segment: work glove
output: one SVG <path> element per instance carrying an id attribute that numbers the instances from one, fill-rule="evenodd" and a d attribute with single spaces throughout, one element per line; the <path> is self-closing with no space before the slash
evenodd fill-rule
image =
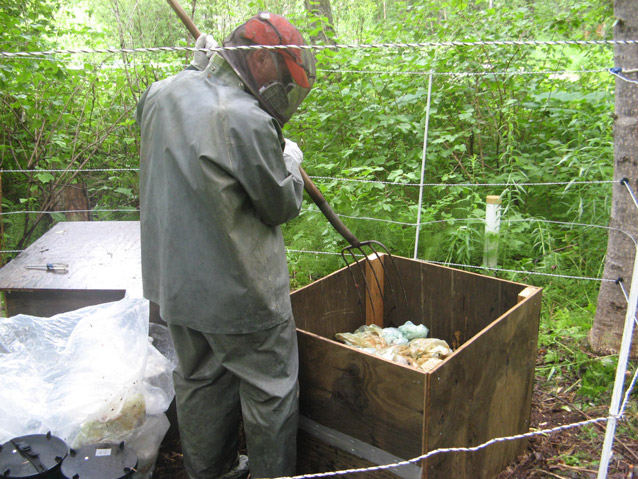
<path id="1" fill-rule="evenodd" d="M 205 69 L 208 65 L 210 59 L 215 52 L 210 50 L 208 51 L 195 51 L 191 65 L 201 71 Z M 211 35 L 201 34 L 197 39 L 195 43 L 195 48 L 203 48 L 207 49 L 214 48 L 218 46 L 218 44 Z"/>
<path id="2" fill-rule="evenodd" d="M 285 138 L 285 145 L 283 155 L 286 166 L 288 171 L 293 175 L 295 179 L 303 184 L 303 180 L 299 171 L 299 167 L 303 161 L 303 153 L 295 142 Z"/>
<path id="3" fill-rule="evenodd" d="M 303 153 L 300 149 L 297 143 L 289 139 L 285 138 L 285 145 L 283 154 L 287 166 L 291 165 L 294 162 L 299 167 L 303 161 Z"/>

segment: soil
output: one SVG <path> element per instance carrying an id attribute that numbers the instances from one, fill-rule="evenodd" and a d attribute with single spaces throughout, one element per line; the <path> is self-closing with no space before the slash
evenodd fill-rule
<path id="1" fill-rule="evenodd" d="M 571 478 L 594 479 L 598 473 L 597 467 L 600 459 L 605 433 L 605 421 L 558 431 L 548 435 L 540 435 L 530 438 L 526 452 L 520 456 L 498 475 L 496 479 L 551 478 Z M 579 400 L 574 393 L 552 393 L 545 391 L 537 385 L 534 392 L 531 416 L 531 429 L 545 430 L 565 425 L 608 416 L 608 406 L 589 407 L 586 413 L 573 404 Z M 618 425 L 613 450 L 613 455 L 608 470 L 607 479 L 629 479 L 638 476 L 638 440 L 636 440 L 636 417 L 630 419 L 631 425 L 626 432 Z"/>
<path id="2" fill-rule="evenodd" d="M 496 479 L 559 478 L 593 479 L 597 477 L 597 465 L 600 458 L 605 432 L 605 422 L 562 430 L 548 435 L 534 436 L 530 438 L 526 451 L 510 464 L 506 468 Z M 608 406 L 587 407 L 586 413 L 575 404 L 583 402 L 568 385 L 563 388 L 537 381 L 534 390 L 530 426 L 531 430 L 547 430 L 555 427 L 607 416 Z M 619 423 L 615 440 L 612 459 L 608 471 L 608 479 L 629 479 L 638 476 L 638 418 L 634 412 L 626 423 Z M 153 479 L 188 479 L 184 471 L 177 434 L 171 434 L 161 447 Z"/>

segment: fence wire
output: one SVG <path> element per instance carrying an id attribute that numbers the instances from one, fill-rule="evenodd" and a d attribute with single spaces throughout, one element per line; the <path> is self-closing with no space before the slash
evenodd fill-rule
<path id="1" fill-rule="evenodd" d="M 388 43 L 364 44 L 310 45 L 255 45 L 224 47 L 216 47 L 208 49 L 183 46 L 124 48 L 104 48 L 88 49 L 84 48 L 47 50 L 41 51 L 0 52 L 0 57 L 12 58 L 37 57 L 51 55 L 74 54 L 116 54 L 125 53 L 129 54 L 165 52 L 180 52 L 215 51 L 267 49 L 273 50 L 294 48 L 320 51 L 324 50 L 407 49 L 420 49 L 437 48 L 494 46 L 498 47 L 519 46 L 572 46 L 591 47 L 595 46 L 638 45 L 638 40 L 555 40 L 551 41 L 533 40 L 507 40 L 502 41 L 459 41 Z"/>

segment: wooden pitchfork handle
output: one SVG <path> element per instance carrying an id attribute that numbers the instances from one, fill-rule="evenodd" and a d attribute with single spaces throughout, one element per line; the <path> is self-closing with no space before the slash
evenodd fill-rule
<path id="1" fill-rule="evenodd" d="M 362 244 L 338 217 L 326 200 L 324 196 L 312 181 L 300 165 L 299 169 L 304 182 L 304 188 L 314 202 L 331 224 L 344 239 L 353 246 L 358 246 Z M 167 0 L 169 4 L 194 38 L 196 39 L 202 34 L 192 20 L 178 2 L 177 0 Z"/>
<path id="2" fill-rule="evenodd" d="M 176 0 L 167 0 L 169 4 L 194 38 L 197 39 L 202 34 L 192 20 L 181 6 Z"/>

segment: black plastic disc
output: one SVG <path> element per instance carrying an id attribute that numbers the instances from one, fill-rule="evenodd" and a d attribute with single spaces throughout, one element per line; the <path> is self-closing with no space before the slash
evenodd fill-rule
<path id="1" fill-rule="evenodd" d="M 11 479 L 39 479 L 58 478 L 60 466 L 68 451 L 66 443 L 61 439 L 50 434 L 33 434 L 14 438 L 2 445 L 0 451 L 0 477 Z"/>
<path id="2" fill-rule="evenodd" d="M 76 450 L 71 450 L 63 462 L 61 470 L 64 478 L 69 479 L 125 479 L 133 476 L 134 469 L 137 465 L 137 457 L 133 451 L 122 444 L 101 443 L 82 447 Z"/>

